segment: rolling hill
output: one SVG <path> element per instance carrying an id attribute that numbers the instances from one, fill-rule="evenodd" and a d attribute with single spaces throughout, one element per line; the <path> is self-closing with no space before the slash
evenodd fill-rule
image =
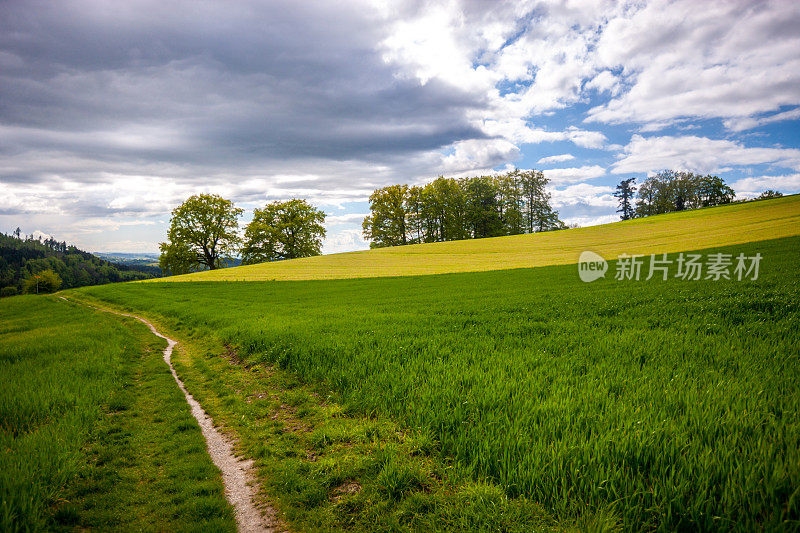
<path id="1" fill-rule="evenodd" d="M 800 235 L 800 194 L 781 198 L 666 214 L 596 226 L 544 233 L 415 245 L 336 254 L 209 271 L 149 281 L 247 281 L 339 279 L 402 276 L 512 269 L 576 263 L 582 250 L 592 250 L 611 260 L 624 253 L 633 254 L 668 253 Z"/>

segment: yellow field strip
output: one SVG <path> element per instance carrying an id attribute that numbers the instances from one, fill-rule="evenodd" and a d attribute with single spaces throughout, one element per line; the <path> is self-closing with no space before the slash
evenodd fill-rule
<path id="1" fill-rule="evenodd" d="M 674 213 L 596 226 L 544 233 L 404 246 L 330 255 L 245 266 L 152 280 L 147 282 L 172 281 L 248 281 L 334 279 L 418 275 L 495 270 L 576 263 L 582 250 L 593 250 L 607 259 L 613 259 L 624 253 L 631 254 L 669 253 L 800 235 L 800 194 L 782 198 Z"/>

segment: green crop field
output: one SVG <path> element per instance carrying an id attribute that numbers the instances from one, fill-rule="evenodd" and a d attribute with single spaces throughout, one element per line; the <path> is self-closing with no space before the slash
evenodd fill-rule
<path id="1" fill-rule="evenodd" d="M 666 214 L 603 225 L 561 231 L 503 237 L 424 244 L 345 253 L 253 265 L 172 277 L 168 281 L 245 281 L 335 279 L 363 277 L 400 276 L 536 267 L 577 263 L 580 252 L 590 249 L 611 260 L 621 254 L 648 254 L 707 248 L 791 236 L 800 235 L 800 194 L 778 199 L 738 204 Z"/>
<path id="2" fill-rule="evenodd" d="M 207 272 L 180 278 L 194 283 L 140 282 L 73 289 L 64 294 L 72 300 L 136 312 L 179 341 L 172 360 L 188 390 L 238 443 L 237 451 L 254 460 L 260 499 L 274 505 L 282 523 L 294 530 L 530 530 L 797 530 L 800 526 L 800 197 L 796 196 L 545 234 L 403 247 Z M 24 296 L 0 300 L 0 523 L 4 530 L 55 528 L 232 530 L 235 524 L 217 472 L 205 451 L 202 436 L 159 353 L 164 345 L 141 324 L 49 296 Z M 580 280 L 575 260 L 587 248 L 612 259 L 622 254 L 671 252 L 669 279 L 614 279 L 622 259 L 610 260 L 606 276 L 588 284 Z M 731 279 L 677 278 L 678 250 L 708 258 L 727 253 Z M 759 275 L 736 275 L 738 255 L 761 258 Z M 645 257 L 641 278 L 647 278 L 650 257 Z"/>
<path id="3" fill-rule="evenodd" d="M 160 354 L 166 342 L 152 336 L 144 325 L 49 297 L 23 296 L 5 299 L 0 304 L 0 531 L 32 531 L 62 529 L 235 531 L 232 511 L 226 501 L 218 472 L 207 454 L 202 435 Z"/>
<path id="4" fill-rule="evenodd" d="M 800 237 L 784 237 L 702 251 L 763 256 L 759 279 L 617 281 L 610 275 L 593 283 L 580 282 L 575 265 L 410 277 L 276 282 L 135 283 L 80 289 L 74 294 L 145 313 L 184 339 L 210 339 L 236 356 L 215 371 L 210 361 L 220 360 L 212 349 L 184 359 L 187 386 L 218 415 L 248 435 L 262 427 L 261 441 L 248 444 L 247 452 L 267 460 L 286 461 L 305 476 L 272 488 L 276 498 L 289 494 L 284 509 L 299 520 L 316 507 L 334 509 L 329 513 L 368 512 L 369 506 L 355 494 L 345 508 L 332 491 L 343 480 L 299 453 L 290 457 L 269 447 L 274 418 L 249 403 L 258 393 L 241 384 L 254 372 L 284 372 L 307 384 L 318 397 L 342 406 L 343 413 L 390 419 L 430 441 L 433 460 L 457 468 L 496 496 L 541 505 L 545 524 L 565 527 L 589 513 L 629 530 L 714 530 L 795 529 L 800 527 L 800 323 Z M 719 209 L 731 228 L 763 228 L 767 234 L 796 232 L 797 197 L 773 203 L 777 211 L 762 210 L 761 203 Z M 386 507 L 395 527 L 425 528 L 420 518 L 435 508 L 422 481 L 390 494 L 399 507 Z M 668 234 L 655 217 L 619 228 L 648 228 L 654 236 Z M 641 251 L 621 237 L 613 240 L 620 251 Z M 704 212 L 660 218 L 670 227 L 673 219 L 707 216 Z M 762 233 L 728 230 L 732 240 Z M 393 475 L 384 464 L 373 471 L 377 477 Z M 492 504 L 480 511 L 488 517 L 502 509 Z M 749 214 L 736 224 L 734 212 Z M 681 241 L 690 244 L 702 239 L 700 235 Z M 438 522 L 441 528 L 457 527 L 454 523 Z M 493 528 L 513 529 L 511 521 Z"/>

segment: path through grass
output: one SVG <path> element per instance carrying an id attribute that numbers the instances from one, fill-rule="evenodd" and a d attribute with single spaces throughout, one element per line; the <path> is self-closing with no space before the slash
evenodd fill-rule
<path id="1" fill-rule="evenodd" d="M 25 296 L 0 300 L 0 502 L 0 531 L 90 528 L 136 531 L 160 530 L 235 531 L 232 512 L 225 499 L 219 474 L 206 453 L 205 443 L 183 397 L 160 356 L 166 342 L 151 335 L 143 324 L 47 297 Z"/>

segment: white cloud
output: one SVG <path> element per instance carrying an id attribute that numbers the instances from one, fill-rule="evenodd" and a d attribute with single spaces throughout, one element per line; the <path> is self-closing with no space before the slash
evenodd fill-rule
<path id="1" fill-rule="evenodd" d="M 579 182 L 584 180 L 604 176 L 606 173 L 606 169 L 598 165 L 582 166 L 583 167 L 549 169 L 543 171 L 546 178 L 550 179 L 553 184 L 556 185 Z"/>
<path id="2" fill-rule="evenodd" d="M 700 10 L 694 0 L 683 0 L 675 2 L 655 1 L 629 10 L 626 15 L 610 18 L 597 44 L 597 65 L 609 68 L 621 68 L 630 89 L 617 97 L 590 110 L 588 120 L 611 123 L 639 122 L 646 123 L 670 123 L 682 117 L 721 118 L 735 119 L 775 110 L 781 106 L 800 104 L 800 34 L 796 31 L 800 24 L 800 4 L 796 2 L 770 2 L 754 3 L 743 1 L 705 3 Z"/>
<path id="3" fill-rule="evenodd" d="M 616 96 L 621 90 L 621 86 L 619 77 L 614 75 L 609 70 L 604 70 L 584 85 L 584 88 L 589 89 L 594 89 L 601 93 L 609 93 L 613 96 Z"/>
<path id="4" fill-rule="evenodd" d="M 768 176 L 751 177 L 739 179 L 730 185 L 737 192 L 737 196 L 748 197 L 756 196 L 768 189 L 777 190 L 785 194 L 800 193 L 800 174 L 790 174 L 792 175 Z"/>
<path id="5" fill-rule="evenodd" d="M 552 200 L 554 207 L 559 208 L 578 205 L 596 207 L 613 207 L 617 205 L 617 201 L 611 194 L 614 189 L 608 186 L 601 186 L 584 183 L 578 183 L 559 189 L 550 189 Z"/>
<path id="6" fill-rule="evenodd" d="M 332 215 L 326 216 L 325 222 L 326 226 L 333 225 L 358 222 L 360 224 L 363 220 L 363 219 L 369 215 L 369 213 L 350 213 L 352 214 L 336 215 Z"/>
<path id="7" fill-rule="evenodd" d="M 466 172 L 483 171 L 489 170 L 493 167 L 510 160 L 517 160 L 520 156 L 520 152 L 516 145 L 506 140 L 500 139 L 488 140 L 490 141 L 478 140 L 461 141 L 454 144 L 452 153 L 442 157 L 441 168 L 445 174 L 457 174 Z"/>
<path id="8" fill-rule="evenodd" d="M 53 238 L 54 237 L 50 234 L 37 229 L 37 230 L 33 231 L 32 235 L 34 239 L 41 240 L 45 240 Z"/>
<path id="9" fill-rule="evenodd" d="M 90 233 L 99 233 L 103 232 L 116 231 L 125 226 L 134 226 L 138 227 L 155 225 L 156 221 L 138 218 L 134 219 L 106 218 L 87 218 L 77 221 L 73 233 L 77 234 Z"/>
<path id="10" fill-rule="evenodd" d="M 328 254 L 359 250 L 364 250 L 369 249 L 369 243 L 363 239 L 362 233 L 359 229 L 342 230 L 328 237 L 325 241 L 323 247 L 323 253 Z"/>
<path id="11" fill-rule="evenodd" d="M 537 161 L 537 164 L 547 164 L 568 161 L 576 158 L 571 154 L 562 154 L 560 155 L 555 155 L 542 158 Z"/>
<path id="12" fill-rule="evenodd" d="M 754 3 L 743 0 L 724 2 L 704 3 L 701 10 L 695 0 L 680 0 L 674 2 L 654 1 L 627 9 L 620 16 L 610 17 L 596 45 L 596 63 L 599 68 L 622 69 L 622 76 L 630 88 L 613 99 L 590 110 L 587 121 L 612 123 L 653 123 L 650 129 L 686 117 L 734 119 L 728 123 L 735 126 L 738 119 L 776 110 L 781 106 L 800 104 L 800 32 L 800 2 L 768 2 Z M 604 77 L 596 85 L 603 88 L 610 81 Z"/>
<path id="13" fill-rule="evenodd" d="M 742 131 L 763 125 L 788 120 L 793 120 L 800 119 L 800 107 L 766 117 L 756 118 L 747 117 L 728 119 L 722 122 L 727 129 L 734 131 Z"/>
<path id="14" fill-rule="evenodd" d="M 603 215 L 586 217 L 582 216 L 564 218 L 563 221 L 567 224 L 576 224 L 581 227 L 585 227 L 610 223 L 616 222 L 620 221 L 620 215 L 610 214 L 608 215 Z"/>
<path id="15" fill-rule="evenodd" d="M 800 169 L 800 150 L 796 149 L 747 147 L 738 142 L 726 140 L 717 140 L 696 136 L 676 136 L 646 137 L 633 135 L 630 142 L 624 149 L 621 159 L 612 165 L 612 173 L 629 173 L 658 171 L 663 169 L 686 170 L 703 173 L 710 172 L 719 172 L 721 168 L 730 165 L 747 165 L 770 164 L 785 168 Z"/>
<path id="16" fill-rule="evenodd" d="M 566 129 L 565 135 L 568 139 L 578 146 L 588 148 L 601 148 L 607 143 L 607 138 L 603 133 L 596 131 L 591 131 L 581 130 L 576 127 L 572 126 Z"/>

